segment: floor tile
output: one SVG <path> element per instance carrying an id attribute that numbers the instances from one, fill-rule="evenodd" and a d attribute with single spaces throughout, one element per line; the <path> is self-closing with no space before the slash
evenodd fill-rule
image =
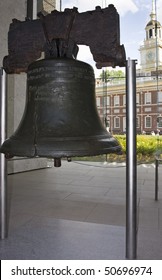
<path id="1" fill-rule="evenodd" d="M 88 259 L 92 258 L 97 259 L 125 259 L 125 235 L 126 205 L 126 168 L 116 164 L 112 164 L 76 162 L 67 163 L 66 161 L 62 161 L 62 168 L 50 168 L 16 174 L 8 176 L 8 208 L 9 236 L 7 240 L 0 241 L 0 257 L 7 259 L 11 257 L 14 259 L 59 259 L 72 259 Z M 159 201 L 154 201 L 155 175 L 155 169 L 153 165 L 141 165 L 137 167 L 137 208 L 138 240 L 137 255 L 138 259 L 162 259 L 162 188 L 161 181 L 159 178 Z"/>

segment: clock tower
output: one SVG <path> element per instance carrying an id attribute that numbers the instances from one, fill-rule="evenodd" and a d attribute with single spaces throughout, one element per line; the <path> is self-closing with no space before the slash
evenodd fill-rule
<path id="1" fill-rule="evenodd" d="M 161 23 L 157 21 L 156 17 L 155 0 L 152 0 L 152 10 L 150 16 L 150 20 L 147 24 L 145 28 L 146 33 L 146 37 L 143 45 L 141 45 L 139 50 L 140 52 L 141 67 L 141 71 L 139 72 L 146 73 L 150 73 L 151 71 L 162 70 L 162 28 Z"/>

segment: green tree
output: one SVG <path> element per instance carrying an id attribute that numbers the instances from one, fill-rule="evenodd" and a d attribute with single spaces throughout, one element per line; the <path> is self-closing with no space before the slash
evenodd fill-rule
<path id="1" fill-rule="evenodd" d="M 124 78 L 125 77 L 125 73 L 121 70 L 110 70 L 106 69 L 105 71 L 104 69 L 100 75 L 100 78 L 104 81 L 106 82 L 113 79 L 114 80 L 120 80 Z"/>

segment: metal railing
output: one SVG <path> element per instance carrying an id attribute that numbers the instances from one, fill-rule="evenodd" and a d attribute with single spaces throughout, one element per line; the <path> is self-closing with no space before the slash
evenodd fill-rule
<path id="1" fill-rule="evenodd" d="M 0 229 L 1 239 L 4 239 L 7 235 L 7 163 L 5 157 L 5 155 L 0 153 Z M 6 74 L 2 67 L 1 69 L 0 67 L 0 145 L 5 141 L 6 137 Z"/>

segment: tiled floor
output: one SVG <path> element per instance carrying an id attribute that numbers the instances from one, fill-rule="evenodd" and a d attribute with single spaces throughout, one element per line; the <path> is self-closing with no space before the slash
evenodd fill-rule
<path id="1" fill-rule="evenodd" d="M 126 170 L 125 166 L 96 163 L 70 162 L 72 163 L 63 162 L 62 168 L 50 168 L 29 172 L 16 174 L 8 176 L 9 202 L 9 235 L 7 239 L 0 241 L 0 258 L 3 259 L 125 259 L 125 224 L 126 202 L 125 200 Z M 160 180 L 162 167 L 159 167 L 159 201 L 154 201 L 155 170 L 153 165 L 144 166 L 140 165 L 137 169 L 138 178 L 137 182 L 138 192 L 138 236 L 137 259 L 162 259 L 162 190 Z"/>

